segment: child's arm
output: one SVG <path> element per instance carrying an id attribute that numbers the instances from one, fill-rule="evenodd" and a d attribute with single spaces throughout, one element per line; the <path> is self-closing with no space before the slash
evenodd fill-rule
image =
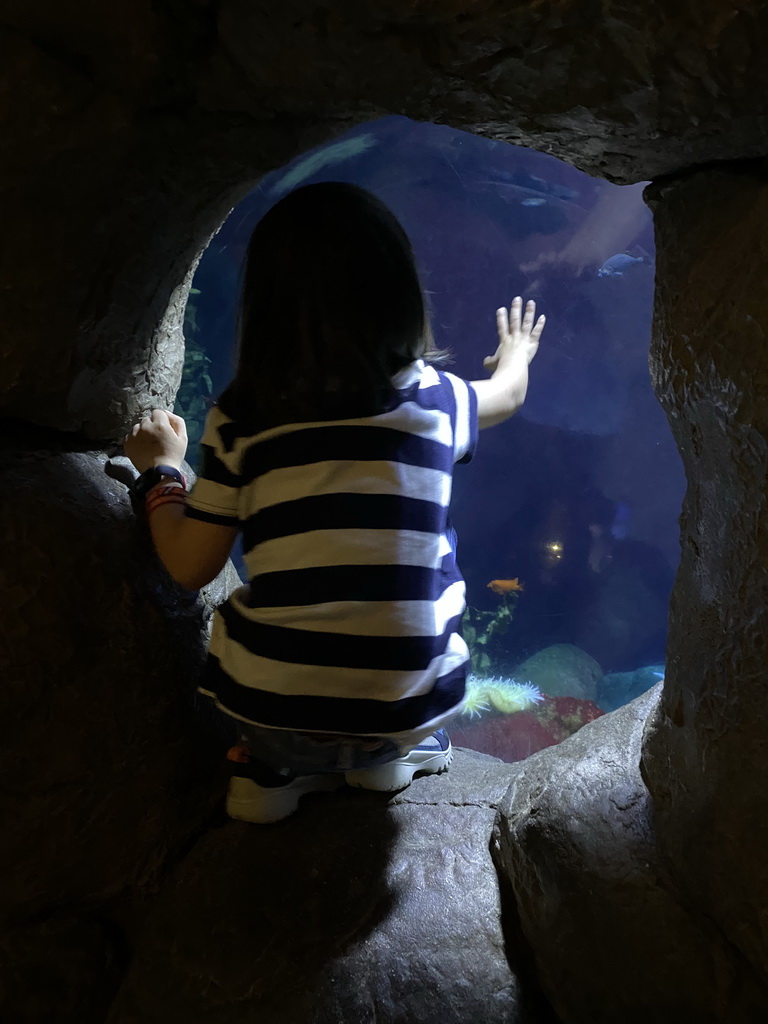
<path id="1" fill-rule="evenodd" d="M 150 532 L 157 555 L 171 576 L 182 586 L 191 590 L 197 590 L 215 578 L 225 565 L 237 535 L 237 528 L 217 525 L 186 517 L 183 504 L 170 502 L 154 509 L 149 517 Z M 135 426 L 125 442 L 126 454 L 140 473 L 154 466 L 163 465 L 180 468 L 186 452 L 187 442 L 186 426 L 182 418 L 162 410 L 154 410 L 151 415 Z"/>
<path id="2" fill-rule="evenodd" d="M 500 423 L 512 416 L 524 402 L 528 385 L 528 367 L 537 352 L 546 317 L 541 314 L 534 326 L 535 304 L 532 300 L 527 303 L 522 317 L 522 298 L 518 295 L 513 301 L 508 316 L 505 308 L 498 309 L 496 314 L 499 344 L 495 354 L 484 359 L 484 366 L 493 372 L 490 379 L 470 382 L 476 393 L 478 402 L 479 425 L 481 429 Z"/>

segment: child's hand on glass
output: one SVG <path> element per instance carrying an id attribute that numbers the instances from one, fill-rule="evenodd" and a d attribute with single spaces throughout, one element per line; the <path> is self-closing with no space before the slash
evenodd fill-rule
<path id="1" fill-rule="evenodd" d="M 499 342 L 497 349 L 493 356 L 486 357 L 483 362 L 484 367 L 493 374 L 508 361 L 523 354 L 527 365 L 531 362 L 537 352 L 541 335 L 545 324 L 545 318 L 542 314 L 534 324 L 536 305 L 532 299 L 526 303 L 524 316 L 522 312 L 522 298 L 518 296 L 513 299 L 509 312 L 503 306 L 496 311 L 496 317 Z"/>
<path id="2" fill-rule="evenodd" d="M 179 469 L 184 458 L 188 444 L 186 425 L 181 417 L 163 410 L 156 409 L 133 427 L 131 433 L 126 437 L 124 445 L 126 454 L 140 474 L 157 465 L 169 465 Z"/>

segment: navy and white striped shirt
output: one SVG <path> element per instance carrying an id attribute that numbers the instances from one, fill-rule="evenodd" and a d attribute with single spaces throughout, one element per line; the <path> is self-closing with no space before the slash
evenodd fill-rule
<path id="1" fill-rule="evenodd" d="M 202 442 L 204 466 L 188 500 L 187 516 L 241 528 L 249 583 L 235 592 L 215 614 L 204 692 L 232 717 L 261 726 L 293 730 L 391 737 L 405 749 L 438 728 L 462 703 L 469 654 L 458 628 L 465 605 L 465 585 L 456 565 L 454 536 L 448 517 L 454 463 L 470 461 L 477 441 L 477 401 L 469 383 L 417 360 L 395 375 L 396 399 L 385 412 L 369 417 L 284 425 L 246 436 L 216 407 L 209 414 Z"/>

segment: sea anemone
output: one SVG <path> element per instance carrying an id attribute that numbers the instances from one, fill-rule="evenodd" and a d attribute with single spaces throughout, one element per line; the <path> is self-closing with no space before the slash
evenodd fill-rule
<path id="1" fill-rule="evenodd" d="M 490 706 L 486 701 L 484 687 L 476 685 L 476 677 L 469 677 L 467 684 L 465 699 L 462 708 L 462 714 L 467 715 L 471 718 L 481 717 L 482 712 L 490 711 Z M 475 679 L 475 684 L 471 681 Z"/>
<path id="2" fill-rule="evenodd" d="M 483 711 L 494 709 L 505 714 L 511 714 L 525 710 L 544 699 L 540 689 L 529 682 L 519 682 L 511 678 L 495 676 L 486 678 L 470 675 L 467 680 L 466 697 L 462 712 L 471 718 L 480 716 Z"/>

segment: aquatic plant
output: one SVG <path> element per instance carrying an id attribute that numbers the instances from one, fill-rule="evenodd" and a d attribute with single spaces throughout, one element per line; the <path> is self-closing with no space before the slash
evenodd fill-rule
<path id="1" fill-rule="evenodd" d="M 181 382 L 174 407 L 174 412 L 185 419 L 189 441 L 187 459 L 193 469 L 197 469 L 195 462 L 198 456 L 200 440 L 203 434 L 205 419 L 213 400 L 213 382 L 209 372 L 211 361 L 199 338 L 200 331 L 197 316 L 200 290 L 192 287 L 185 310 L 184 321 L 185 351 Z"/>
<path id="2" fill-rule="evenodd" d="M 472 718 L 481 717 L 482 713 L 493 709 L 507 715 L 526 710 L 543 701 L 543 695 L 537 687 L 529 682 L 520 682 L 512 678 L 498 676 L 482 677 L 471 673 L 467 680 L 467 689 L 462 713 Z"/>
<path id="3" fill-rule="evenodd" d="M 516 604 L 523 587 L 517 578 L 513 580 L 495 580 L 487 585 L 501 598 L 498 608 L 494 610 L 482 610 L 467 606 L 462 619 L 462 634 L 470 652 L 473 672 L 486 676 L 503 672 L 503 652 L 498 649 L 498 642 L 511 625 Z M 510 584 L 501 588 L 500 584 Z"/>

